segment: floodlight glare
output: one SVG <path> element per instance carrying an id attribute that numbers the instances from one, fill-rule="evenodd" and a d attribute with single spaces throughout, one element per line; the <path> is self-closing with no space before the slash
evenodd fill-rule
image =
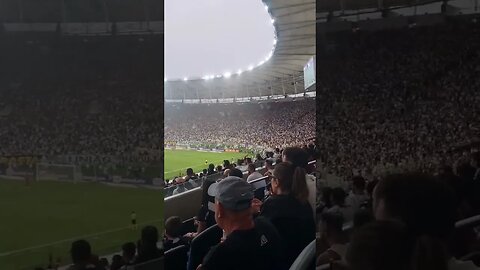
<path id="1" fill-rule="evenodd" d="M 269 9 L 267 5 L 264 5 L 265 10 L 268 11 L 268 9 Z"/>
<path id="2" fill-rule="evenodd" d="M 250 65 L 248 68 L 249 71 L 253 70 L 254 66 L 253 68 L 253 65 Z"/>
<path id="3" fill-rule="evenodd" d="M 273 42 L 274 45 L 276 45 L 277 41 L 277 39 L 274 39 Z"/>
<path id="4" fill-rule="evenodd" d="M 189 79 L 186 77 L 184 77 L 183 80 L 186 81 Z"/>
<path id="5" fill-rule="evenodd" d="M 274 24 L 275 20 L 273 19 L 271 19 L 271 23 Z"/>
<path id="6" fill-rule="evenodd" d="M 242 72 L 243 72 L 240 68 L 237 72 L 238 75 L 242 74 Z"/>
<path id="7" fill-rule="evenodd" d="M 263 61 L 259 62 L 258 66 L 260 66 L 264 64 L 266 62 L 262 60 Z"/>
<path id="8" fill-rule="evenodd" d="M 228 78 L 232 75 L 231 74 L 230 72 L 226 72 L 226 74 L 225 72 L 223 76 L 226 78 Z"/>

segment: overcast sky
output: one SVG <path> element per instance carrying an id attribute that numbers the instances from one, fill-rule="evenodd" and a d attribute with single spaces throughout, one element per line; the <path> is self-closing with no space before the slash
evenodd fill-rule
<path id="1" fill-rule="evenodd" d="M 165 74 L 168 79 L 177 79 L 185 77 L 202 77 L 206 75 L 214 75 L 229 72 L 235 73 L 240 69 L 245 70 L 250 65 L 256 65 L 268 55 L 272 49 L 274 36 L 274 29 L 270 21 L 270 17 L 265 9 L 261 0 L 165 0 Z"/>

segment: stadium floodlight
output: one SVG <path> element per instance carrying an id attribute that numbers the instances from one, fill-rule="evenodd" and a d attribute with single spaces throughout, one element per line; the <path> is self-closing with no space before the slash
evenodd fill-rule
<path id="1" fill-rule="evenodd" d="M 260 62 L 259 62 L 257 66 L 260 66 L 264 64 L 266 62 L 263 60 Z"/>
<path id="2" fill-rule="evenodd" d="M 248 68 L 249 71 L 253 70 L 254 66 L 253 68 L 253 65 L 250 65 Z"/>
<path id="3" fill-rule="evenodd" d="M 277 41 L 276 37 L 273 41 L 273 44 L 276 45 Z"/>
<path id="4" fill-rule="evenodd" d="M 189 79 L 186 77 L 184 77 L 183 80 L 186 81 Z"/>
<path id="5" fill-rule="evenodd" d="M 266 5 L 264 5 L 265 10 L 268 11 L 269 9 L 270 8 Z"/>
<path id="6" fill-rule="evenodd" d="M 231 77 L 231 73 L 229 72 L 227 72 L 222 75 L 226 78 L 227 78 Z"/>
<path id="7" fill-rule="evenodd" d="M 217 75 L 216 78 L 221 78 L 223 76 L 221 75 Z"/>
<path id="8" fill-rule="evenodd" d="M 273 25 L 275 21 L 272 17 L 271 22 Z"/>
<path id="9" fill-rule="evenodd" d="M 238 75 L 241 75 L 243 72 L 240 68 L 237 72 Z"/>
<path id="10" fill-rule="evenodd" d="M 211 77 L 207 75 L 207 76 L 202 77 L 202 79 L 207 80 L 211 79 L 209 78 Z"/>

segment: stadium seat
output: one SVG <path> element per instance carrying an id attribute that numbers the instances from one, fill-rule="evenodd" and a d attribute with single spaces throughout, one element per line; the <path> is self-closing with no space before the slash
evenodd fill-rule
<path id="1" fill-rule="evenodd" d="M 316 244 L 316 240 L 313 240 L 300 254 L 294 262 L 290 268 L 290 270 L 300 270 L 315 269 L 315 258 Z"/>
<path id="2" fill-rule="evenodd" d="M 190 252 L 188 261 L 188 265 L 187 270 L 195 270 L 202 261 L 205 255 L 207 254 L 211 247 L 219 243 L 223 234 L 221 228 L 216 224 L 208 228 L 193 239 L 191 243 Z"/>
<path id="3" fill-rule="evenodd" d="M 194 223 L 194 219 L 193 217 L 183 221 L 182 224 L 182 232 L 181 234 L 183 235 L 187 233 L 196 231 L 196 229 Z"/>
<path id="4" fill-rule="evenodd" d="M 186 270 L 187 268 L 188 256 L 188 247 L 184 245 L 181 245 L 170 250 L 165 253 L 165 269 L 180 270 Z"/>

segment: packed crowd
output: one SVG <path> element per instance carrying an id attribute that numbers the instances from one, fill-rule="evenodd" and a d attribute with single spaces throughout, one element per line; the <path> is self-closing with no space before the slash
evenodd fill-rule
<path id="1" fill-rule="evenodd" d="M 222 168 L 225 177 L 217 181 L 207 178 L 202 184 L 202 201 L 198 214 L 195 218 L 196 230 L 185 233 L 182 229 L 182 220 L 175 216 L 166 219 L 164 242 L 167 252 L 181 246 L 186 247 L 189 252 L 184 264 L 177 269 L 273 269 L 288 269 L 303 249 L 315 239 L 315 214 L 314 207 L 316 198 L 315 177 L 311 174 L 316 169 L 307 164 L 311 157 L 307 151 L 299 147 L 289 147 L 280 152 L 275 163 L 270 161 L 266 162 L 267 166 L 260 174 L 252 163 L 250 163 L 247 180 L 230 164 Z M 269 176 L 261 185 L 255 182 L 264 176 Z"/>
<path id="2" fill-rule="evenodd" d="M 316 57 L 321 60 L 317 81 L 317 138 L 326 170 L 347 177 L 365 170 L 374 174 L 419 169 L 429 171 L 443 162 L 452 163 L 457 157 L 448 155 L 452 148 L 479 140 L 480 124 L 479 96 L 480 80 L 480 28 L 479 24 L 462 21 L 433 26 L 383 31 L 372 33 L 363 32 L 335 34 L 328 39 L 335 45 Z"/>
<path id="3" fill-rule="evenodd" d="M 315 103 L 312 99 L 287 102 L 272 102 L 257 104 L 250 103 L 242 104 L 165 104 L 165 140 L 180 143 L 200 142 L 205 144 L 237 146 L 241 147 L 282 148 L 295 145 L 304 145 L 307 141 L 315 136 Z M 243 131 L 239 131 L 240 126 Z"/>
<path id="4" fill-rule="evenodd" d="M 222 177 L 235 176 L 242 178 L 247 174 L 247 181 L 251 181 L 263 176 L 258 171 L 261 167 L 265 167 L 270 173 L 275 163 L 280 163 L 283 150 L 279 148 L 276 148 L 272 151 L 266 151 L 262 154 L 258 154 L 253 158 L 247 156 L 243 159 L 240 159 L 235 162 L 231 162 L 228 160 L 224 160 L 222 165 L 215 166 L 213 163 L 210 164 L 200 172 L 196 173 L 192 168 L 188 168 L 185 172 L 185 176 L 179 176 L 172 179 L 167 179 L 164 184 L 166 197 L 184 192 L 201 186 L 202 184 L 207 178 L 218 179 Z M 306 152 L 308 156 L 308 160 L 316 160 L 319 154 L 313 141 L 302 147 Z"/>
<path id="5" fill-rule="evenodd" d="M 416 269 L 475 270 L 480 268 L 480 239 L 477 228 L 480 223 L 480 218 L 476 222 L 473 217 L 480 214 L 480 152 L 475 152 L 466 159 L 460 160 L 455 167 L 444 165 L 433 173 L 406 172 L 400 173 L 390 173 L 379 179 L 366 179 L 361 176 L 355 176 L 348 181 L 348 187 L 322 187 L 317 213 L 319 230 L 316 263 L 319 269 L 347 269 L 351 270 L 364 269 L 391 269 L 395 270 Z M 458 221 L 472 219 L 470 226 Z"/>
<path id="6" fill-rule="evenodd" d="M 142 42 L 138 41 L 139 37 L 97 38 L 62 37 L 57 38 L 46 35 L 14 35 L 1 37 L 0 51 L 2 76 L 0 83 L 0 156 L 28 155 L 111 155 L 118 156 L 160 149 L 162 141 L 163 97 L 161 79 L 154 71 L 164 63 L 157 63 L 158 57 L 157 49 L 163 44 L 163 40 L 155 36 L 149 37 Z"/>
<path id="7" fill-rule="evenodd" d="M 57 89 L 46 86 L 40 86 L 40 91 L 27 86 L 0 92 L 0 108 L 4 113 L 0 118 L 0 124 L 3 128 L 0 132 L 0 155 L 67 155 L 71 154 L 82 155 L 117 155 L 132 154 L 138 149 L 159 150 L 161 145 L 161 137 L 163 110 L 158 104 L 162 102 L 160 90 L 155 90 L 154 86 L 131 83 L 108 86 L 85 90 L 85 86 L 63 87 Z M 141 88 L 133 94 L 130 89 Z M 10 91 L 15 91 L 15 95 L 11 95 Z"/>
<path id="8" fill-rule="evenodd" d="M 74 241 L 71 245 L 70 254 L 72 263 L 66 270 L 122 270 L 135 269 L 134 266 L 147 265 L 146 269 L 162 269 L 163 261 L 161 261 L 164 255 L 163 248 L 159 247 L 159 236 L 158 229 L 153 226 L 145 226 L 141 231 L 141 237 L 136 243 L 132 242 L 128 242 L 121 245 L 121 254 L 115 254 L 109 259 L 105 257 L 101 258 L 93 252 L 92 247 L 88 241 L 82 239 Z M 46 268 L 39 267 L 35 270 L 50 270 L 59 269 L 59 262 L 51 262 Z"/>
<path id="9" fill-rule="evenodd" d="M 332 44 L 316 59 L 323 59 L 319 69 L 317 105 L 317 137 L 321 155 L 321 174 L 318 181 L 317 222 L 318 229 L 316 263 L 317 269 L 372 269 L 412 270 L 423 269 L 478 269 L 480 244 L 477 226 L 473 218 L 470 226 L 458 221 L 480 214 L 480 155 L 478 144 L 480 123 L 479 96 L 480 47 L 479 26 L 474 22 L 451 19 L 448 23 L 432 26 L 370 32 L 336 33 L 329 37 Z"/>

